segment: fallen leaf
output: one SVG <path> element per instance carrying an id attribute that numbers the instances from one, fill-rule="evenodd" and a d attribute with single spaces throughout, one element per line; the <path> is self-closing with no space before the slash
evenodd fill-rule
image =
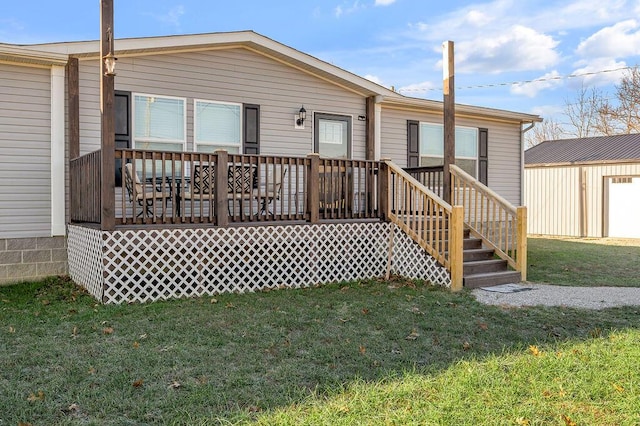
<path id="1" fill-rule="evenodd" d="M 571 418 L 566 415 L 565 416 L 563 413 L 562 418 L 564 421 L 566 426 L 577 426 L 577 423 L 572 420 Z"/>
<path id="2" fill-rule="evenodd" d="M 42 304 L 45 305 L 45 306 L 50 304 L 50 301 L 48 300 L 42 300 Z"/>
<path id="3" fill-rule="evenodd" d="M 72 330 L 72 336 L 73 338 L 77 338 L 78 336 L 78 328 L 74 326 Z"/>
<path id="4" fill-rule="evenodd" d="M 549 398 L 553 395 L 552 394 L 550 391 L 546 390 L 545 391 L 544 390 L 542 394 L 545 398 Z"/>
<path id="5" fill-rule="evenodd" d="M 339 322 L 340 321 L 344 323 L 348 322 L 349 320 L 350 322 L 350 318 L 339 318 Z"/>
<path id="6" fill-rule="evenodd" d="M 9 333 L 15 333 L 16 330 L 15 329 L 13 326 L 9 326 Z"/>
<path id="7" fill-rule="evenodd" d="M 174 381 L 167 387 L 170 389 L 178 389 L 182 387 L 181 383 L 177 382 L 178 381 Z"/>
<path id="8" fill-rule="evenodd" d="M 139 342 L 135 341 L 133 343 L 133 347 L 134 349 L 138 349 L 140 346 Z"/>
<path id="9" fill-rule="evenodd" d="M 362 314 L 365 315 L 367 315 L 369 313 L 369 309 L 365 308 L 362 309 Z"/>
<path id="10" fill-rule="evenodd" d="M 137 388 L 142 387 L 143 383 L 143 379 L 141 379 L 134 381 L 132 384 L 133 387 Z"/>
<path id="11" fill-rule="evenodd" d="M 485 330 L 489 329 L 488 328 L 488 325 L 485 323 L 479 323 L 478 325 L 480 329 Z"/>
<path id="12" fill-rule="evenodd" d="M 424 315 L 424 314 L 417 306 L 413 306 L 415 307 L 412 307 L 411 312 L 418 315 Z"/>
<path id="13" fill-rule="evenodd" d="M 467 342 L 469 341 L 464 341 L 462 346 L 464 351 L 468 351 L 472 347 L 471 343 Z"/>
<path id="14" fill-rule="evenodd" d="M 138 337 L 142 340 L 143 339 L 145 339 L 147 338 L 147 334 L 142 334 Z"/>
<path id="15" fill-rule="evenodd" d="M 90 367 L 88 371 L 88 373 L 92 375 L 96 373 L 96 369 L 92 367 Z"/>
<path id="16" fill-rule="evenodd" d="M 219 302 L 218 301 L 216 298 L 212 298 L 210 301 L 211 304 L 215 304 Z"/>
<path id="17" fill-rule="evenodd" d="M 530 425 L 530 421 L 527 419 L 521 417 L 516 419 L 516 423 L 520 426 L 528 426 Z"/>
<path id="18" fill-rule="evenodd" d="M 39 390 L 36 394 L 32 393 L 27 397 L 28 402 L 44 401 L 45 398 L 44 393 L 43 391 Z"/>
<path id="19" fill-rule="evenodd" d="M 113 334 L 114 330 L 112 327 L 106 327 L 102 329 L 103 333 L 108 335 Z"/>
<path id="20" fill-rule="evenodd" d="M 18 422 L 18 426 L 32 426 L 32 424 L 28 422 Z"/>
<path id="21" fill-rule="evenodd" d="M 416 329 L 413 329 L 409 335 L 404 338 L 407 340 L 416 340 L 419 335 L 419 334 Z"/>
<path id="22" fill-rule="evenodd" d="M 66 409 L 61 410 L 66 414 L 73 414 L 77 413 L 80 409 L 79 405 L 77 403 L 73 403 Z"/>
<path id="23" fill-rule="evenodd" d="M 359 348 L 359 350 L 360 354 L 364 355 L 366 353 L 366 349 L 365 346 L 360 345 Z"/>
<path id="24" fill-rule="evenodd" d="M 230 302 L 226 304 L 225 307 L 231 309 L 236 308 L 236 307 L 232 302 L 231 304 Z"/>
<path id="25" fill-rule="evenodd" d="M 256 413 L 262 410 L 257 406 L 250 406 L 248 409 L 249 412 L 252 413 Z"/>
<path id="26" fill-rule="evenodd" d="M 614 383 L 613 386 L 616 391 L 620 393 L 624 392 L 625 389 L 621 386 L 617 384 Z"/>
<path id="27" fill-rule="evenodd" d="M 538 347 L 534 345 L 530 345 L 529 348 L 530 353 L 535 356 L 539 356 L 543 354 L 542 353 L 538 348 Z"/>

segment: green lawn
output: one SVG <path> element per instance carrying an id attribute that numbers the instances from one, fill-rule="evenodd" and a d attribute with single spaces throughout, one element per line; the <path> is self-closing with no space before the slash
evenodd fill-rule
<path id="1" fill-rule="evenodd" d="M 404 280 L 359 282 L 302 290 L 289 290 L 164 302 L 141 305 L 101 306 L 65 279 L 0 288 L 0 425 L 101 424 L 231 424 L 257 421 L 262 424 L 567 424 L 640 424 L 640 368 L 640 307 L 590 311 L 562 308 L 508 309 L 478 304 L 468 292 L 455 293 Z"/>
<path id="2" fill-rule="evenodd" d="M 584 286 L 613 286 L 640 287 L 640 240 L 620 239 L 570 239 L 529 237 L 528 242 L 528 281 L 554 284 L 559 285 Z"/>

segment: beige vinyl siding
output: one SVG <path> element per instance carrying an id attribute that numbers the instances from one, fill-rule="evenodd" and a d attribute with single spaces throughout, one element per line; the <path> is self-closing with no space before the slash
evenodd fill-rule
<path id="1" fill-rule="evenodd" d="M 269 155 L 292 155 L 303 156 L 313 151 L 313 112 L 322 112 L 353 116 L 352 158 L 363 159 L 365 155 L 365 122 L 357 119 L 358 115 L 365 114 L 365 97 L 251 51 L 238 48 L 234 49 L 119 58 L 117 65 L 116 89 L 134 92 L 187 98 L 187 149 L 193 149 L 193 99 L 227 102 L 259 104 L 261 109 L 260 121 L 261 153 Z M 100 131 L 97 61 L 81 61 L 80 66 L 81 144 L 83 153 L 99 148 L 99 129 Z M 294 130 L 294 116 L 303 104 L 308 113 L 304 130 Z"/>
<path id="2" fill-rule="evenodd" d="M 622 163 L 618 164 L 588 165 L 538 167 L 525 167 L 525 200 L 528 210 L 528 232 L 533 234 L 582 237 L 580 226 L 581 222 L 580 173 L 584 176 L 585 190 L 585 211 L 584 216 L 586 237 L 604 237 L 605 219 L 605 211 L 608 207 L 604 201 L 604 185 L 605 177 L 618 176 L 640 176 L 640 163 Z"/>
<path id="3" fill-rule="evenodd" d="M 492 189 L 515 205 L 521 205 L 521 164 L 520 125 L 516 123 L 509 124 L 478 119 L 458 118 L 455 126 L 461 126 L 479 128 L 487 128 L 489 136 L 488 153 L 488 184 Z M 413 111 L 388 108 L 383 106 L 381 124 L 381 158 L 389 158 L 402 167 L 406 167 L 407 161 L 407 120 L 414 120 L 432 123 L 442 123 L 442 115 L 420 113 Z"/>
<path id="4" fill-rule="evenodd" d="M 51 98 L 50 84 L 51 83 L 50 69 L 0 64 L 0 238 L 38 237 L 51 235 L 51 200 L 50 196 L 51 180 L 50 154 Z"/>

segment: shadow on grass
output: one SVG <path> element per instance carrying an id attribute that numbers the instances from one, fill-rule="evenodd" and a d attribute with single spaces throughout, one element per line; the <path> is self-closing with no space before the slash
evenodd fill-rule
<path id="1" fill-rule="evenodd" d="M 613 330 L 640 327 L 640 308 L 620 308 L 597 311 L 557 308 L 506 309 L 478 304 L 467 291 L 459 294 L 404 280 L 358 282 L 299 290 L 289 290 L 153 303 L 145 305 L 101 306 L 66 280 L 59 280 L 0 288 L 0 395 L 0 419 L 6 423 L 28 422 L 45 424 L 94 422 L 99 424 L 144 423 L 201 423 L 213 419 L 230 422 L 255 418 L 259 413 L 298 403 L 312 396 L 322 397 L 354 379 L 371 382 L 402 376 L 407 370 L 431 375 L 445 370 L 457 361 L 525 350 L 531 345 L 542 345 L 571 340 L 588 340 Z"/>

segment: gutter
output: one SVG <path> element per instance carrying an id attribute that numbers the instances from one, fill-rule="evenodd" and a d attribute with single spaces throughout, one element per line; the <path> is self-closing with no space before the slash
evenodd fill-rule
<path id="1" fill-rule="evenodd" d="M 520 205 L 524 205 L 525 177 L 525 172 L 524 174 L 525 166 L 525 160 L 524 156 L 525 146 L 524 147 L 525 141 L 525 136 L 524 138 L 525 133 L 529 131 L 535 127 L 536 121 L 532 120 L 529 126 L 521 130 L 520 142 L 521 146 L 521 177 L 521 189 L 520 196 L 521 200 Z M 522 122 L 521 125 L 526 124 L 526 122 Z"/>

